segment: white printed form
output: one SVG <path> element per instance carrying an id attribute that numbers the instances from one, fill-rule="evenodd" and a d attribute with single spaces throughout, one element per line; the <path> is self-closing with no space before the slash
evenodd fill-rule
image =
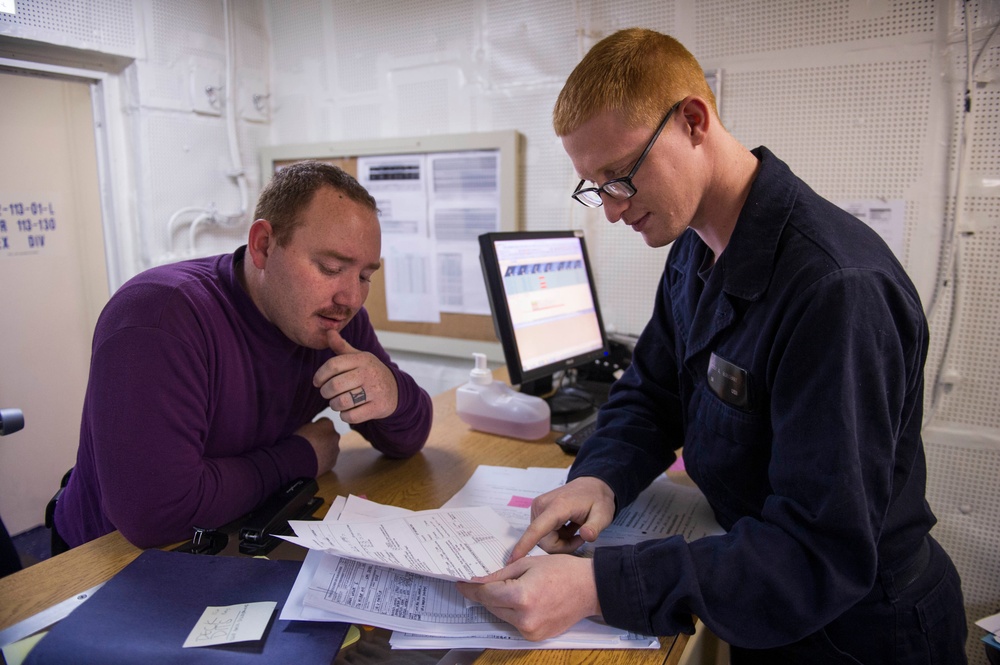
<path id="1" fill-rule="evenodd" d="M 290 521 L 296 536 L 285 539 L 311 549 L 320 550 L 339 556 L 446 580 L 467 580 L 502 568 L 519 534 L 489 506 L 472 508 L 443 509 L 417 512 L 391 518 L 342 521 Z"/>
<path id="2" fill-rule="evenodd" d="M 491 312 L 479 261 L 478 237 L 482 234 L 500 230 L 500 154 L 498 150 L 484 150 L 430 154 L 427 161 L 430 181 L 428 186 L 429 222 L 435 247 L 435 273 L 439 307 L 442 312 L 490 315 Z"/>
<path id="3" fill-rule="evenodd" d="M 452 582 L 336 556 L 324 554 L 320 560 L 306 590 L 303 602 L 307 607 L 326 610 L 327 619 L 362 623 L 420 635 L 454 638 L 470 638 L 488 635 L 507 641 L 525 642 L 522 648 L 539 648 L 539 643 L 525 641 L 513 626 L 501 620 L 480 605 L 468 603 Z M 624 631 L 590 619 L 584 619 L 546 646 L 565 645 L 600 647 L 641 648 L 649 645 L 642 642 L 629 642 Z"/>
<path id="4" fill-rule="evenodd" d="M 531 521 L 530 509 L 532 500 L 539 495 L 565 484 L 568 468 L 541 468 L 535 467 L 527 469 L 484 465 L 480 465 L 467 482 L 443 507 L 448 508 L 467 506 L 490 506 L 510 524 L 522 532 L 527 528 Z"/>
<path id="5" fill-rule="evenodd" d="M 358 179 L 376 200 L 382 233 L 382 255 L 385 260 L 385 288 L 387 315 L 391 321 L 440 322 L 440 311 L 437 305 L 433 252 L 428 223 L 428 185 L 426 156 L 418 154 L 366 156 L 357 159 Z"/>
<path id="6" fill-rule="evenodd" d="M 488 641 L 492 647 L 502 643 L 505 648 L 657 648 L 656 640 L 631 639 L 620 630 L 592 620 L 585 619 L 558 638 L 541 643 L 524 640 L 513 626 L 497 618 L 480 605 L 470 604 L 459 593 L 453 582 L 334 555 L 311 549 L 279 618 L 287 620 L 346 621 L 449 639 L 434 646 L 413 646 L 409 648 L 443 648 L 450 645 L 452 639 Z M 413 514 L 396 507 L 385 506 L 352 496 L 346 499 L 338 497 L 333 503 L 323 523 L 329 524 L 341 519 L 349 523 L 377 516 L 382 520 Z M 479 642 L 473 641 L 454 645 L 473 647 Z"/>
<path id="7" fill-rule="evenodd" d="M 324 553 L 320 560 L 303 599 L 306 606 L 333 612 L 335 620 L 349 621 L 409 632 L 442 636 L 471 636 L 490 631 L 517 637 L 516 630 L 490 613 L 481 606 L 468 604 L 452 582 Z"/>
<path id="8" fill-rule="evenodd" d="M 680 535 L 688 542 L 706 536 L 723 534 L 724 530 L 719 526 L 706 499 L 699 489 L 674 482 L 664 475 L 655 480 L 634 501 L 617 515 L 613 523 L 603 530 L 594 543 L 587 543 L 581 549 L 583 554 L 591 554 L 596 547 L 632 544 L 651 539 Z"/>

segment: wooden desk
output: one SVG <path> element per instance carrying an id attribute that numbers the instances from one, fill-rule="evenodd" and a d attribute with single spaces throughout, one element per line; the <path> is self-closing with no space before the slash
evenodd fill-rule
<path id="1" fill-rule="evenodd" d="M 319 478 L 319 494 L 326 500 L 318 515 L 324 514 L 334 496 L 353 494 L 363 496 L 375 502 L 418 510 L 438 508 L 463 487 L 476 468 L 481 464 L 517 467 L 567 467 L 572 460 L 554 444 L 555 434 L 539 442 L 518 441 L 472 431 L 455 414 L 455 393 L 453 389 L 434 398 L 434 424 L 427 444 L 421 453 L 407 460 L 392 460 L 382 457 L 354 431 L 342 438 L 340 454 L 335 469 Z M 115 532 L 0 580 L 0 631 L 64 599 L 109 579 L 137 556 L 141 551 Z M 688 636 L 662 637 L 660 650 L 553 650 L 519 651 L 487 650 L 475 662 L 479 665 L 528 663 L 545 665 L 608 664 L 677 664 Z"/>

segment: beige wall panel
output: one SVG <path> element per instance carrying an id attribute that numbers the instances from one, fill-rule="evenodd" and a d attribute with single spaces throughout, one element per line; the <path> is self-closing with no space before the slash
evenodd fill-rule
<path id="1" fill-rule="evenodd" d="M 108 294 L 90 88 L 85 82 L 0 73 L 0 146 L 0 256 L 0 407 L 23 409 L 25 429 L 0 439 L 0 515 L 13 535 L 43 522 L 45 505 L 57 488 L 61 476 L 75 461 L 82 405 L 88 374 L 92 331 Z"/>

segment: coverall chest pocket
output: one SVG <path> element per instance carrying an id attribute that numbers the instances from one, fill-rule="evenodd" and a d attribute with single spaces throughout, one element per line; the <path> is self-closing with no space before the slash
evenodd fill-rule
<path id="1" fill-rule="evenodd" d="M 717 513 L 723 510 L 732 521 L 749 513 L 758 514 L 770 489 L 767 479 L 767 467 L 770 460 L 771 436 L 769 422 L 763 415 L 740 410 L 720 400 L 705 383 L 694 392 L 683 452 L 686 467 L 709 499 Z"/>

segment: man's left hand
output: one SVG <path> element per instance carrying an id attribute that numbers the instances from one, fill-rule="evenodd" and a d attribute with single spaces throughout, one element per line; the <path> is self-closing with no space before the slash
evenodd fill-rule
<path id="1" fill-rule="evenodd" d="M 585 617 L 601 615 L 591 558 L 556 554 L 524 557 L 487 576 L 474 578 L 471 582 L 456 582 L 459 592 L 468 599 L 479 603 L 496 616 L 515 626 L 527 640 L 536 641 L 559 635 Z"/>
<path id="2" fill-rule="evenodd" d="M 398 390 L 395 377 L 389 368 L 371 353 L 355 349 L 334 330 L 328 332 L 328 345 L 337 355 L 326 362 L 315 373 L 313 382 L 324 398 L 328 399 L 330 408 L 338 412 L 345 423 L 354 424 L 386 417 L 395 412 L 398 402 Z"/>

